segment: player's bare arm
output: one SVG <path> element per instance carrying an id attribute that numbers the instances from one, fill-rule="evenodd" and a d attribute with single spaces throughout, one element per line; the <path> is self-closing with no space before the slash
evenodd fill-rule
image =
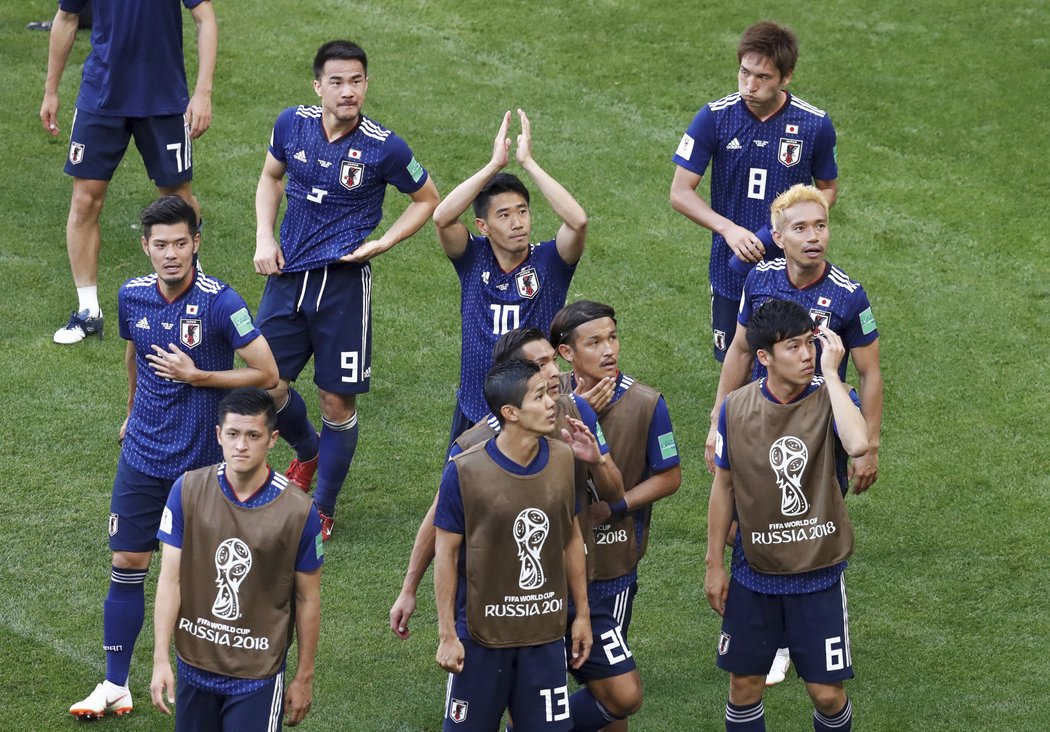
<path id="1" fill-rule="evenodd" d="M 127 427 L 131 412 L 133 407 L 135 394 L 137 386 L 137 371 L 136 350 L 133 342 L 128 341 L 126 347 L 124 360 L 128 378 L 128 388 L 127 409 L 125 417 L 121 426 L 118 432 L 118 441 L 122 442 L 126 434 Z"/>
<path id="2" fill-rule="evenodd" d="M 574 518 L 568 543 L 564 551 L 568 588 L 576 609 L 576 615 L 571 627 L 572 644 L 570 666 L 578 670 L 586 661 L 590 654 L 593 639 L 591 631 L 587 590 L 585 550 L 578 516 Z"/>
<path id="3" fill-rule="evenodd" d="M 761 260 L 765 251 L 764 246 L 755 234 L 715 212 L 708 203 L 699 194 L 697 190 L 703 177 L 676 164 L 670 192 L 670 200 L 672 208 L 696 223 L 723 236 L 734 253 L 743 261 L 756 262 Z"/>
<path id="4" fill-rule="evenodd" d="M 464 536 L 435 527 L 436 532 L 435 545 L 435 567 L 434 571 L 435 601 L 438 618 L 439 645 L 436 656 L 436 661 L 441 668 L 452 673 L 459 673 L 463 668 L 465 652 L 456 632 L 455 609 L 455 600 L 457 581 L 457 572 L 456 561 Z"/>
<path id="5" fill-rule="evenodd" d="M 710 473 L 715 474 L 714 452 L 718 420 L 722 404 L 729 393 L 743 386 L 748 382 L 753 366 L 753 355 L 746 342 L 746 329 L 738 322 L 733 340 L 727 350 L 721 370 L 713 406 L 710 417 L 710 428 L 705 444 L 705 462 Z"/>
<path id="6" fill-rule="evenodd" d="M 681 485 L 681 465 L 675 465 L 665 470 L 652 474 L 649 478 L 639 483 L 625 492 L 624 497 L 627 504 L 627 510 L 633 510 L 653 503 L 674 494 Z"/>
<path id="7" fill-rule="evenodd" d="M 853 483 L 854 494 L 862 493 L 877 481 L 878 473 L 878 458 L 883 408 L 883 379 L 880 366 L 879 339 L 863 347 L 851 349 L 850 353 L 859 377 L 858 393 L 861 401 L 861 411 L 867 425 L 869 447 L 865 454 L 851 460 L 848 477 Z"/>
<path id="8" fill-rule="evenodd" d="M 210 127 L 212 119 L 212 110 L 211 99 L 213 78 L 217 55 L 218 39 L 218 29 L 214 9 L 210 0 L 205 0 L 190 10 L 197 29 L 198 67 L 196 83 L 185 114 L 186 122 L 189 126 L 191 139 L 197 139 Z"/>
<path id="9" fill-rule="evenodd" d="M 411 552 L 408 566 L 400 593 L 389 613 L 391 630 L 401 639 L 410 638 L 409 622 L 415 611 L 417 591 L 423 576 L 434 559 L 436 530 L 434 524 L 438 497 L 436 493 L 433 501 L 418 529 Z"/>
<path id="10" fill-rule="evenodd" d="M 175 704 L 175 684 L 170 657 L 171 642 L 181 602 L 180 569 L 181 549 L 167 544 L 163 544 L 160 573 L 157 584 L 154 617 L 154 640 L 153 669 L 150 691 L 153 705 L 166 715 L 172 714 L 168 704 Z"/>
<path id="11" fill-rule="evenodd" d="M 428 177 L 423 186 L 409 195 L 411 202 L 398 218 L 379 239 L 366 241 L 353 252 L 341 258 L 340 261 L 353 262 L 362 264 L 381 254 L 387 252 L 397 244 L 415 234 L 431 217 L 440 200 L 440 195 L 432 178 Z"/>
<path id="12" fill-rule="evenodd" d="M 861 412 L 853 402 L 849 395 L 849 387 L 840 380 L 837 369 L 845 354 L 845 348 L 839 336 L 828 327 L 819 327 L 815 336 L 822 346 L 820 357 L 822 374 L 830 397 L 837 434 L 843 448 L 850 457 L 855 458 L 865 454 L 869 446 L 867 425 Z"/>
<path id="13" fill-rule="evenodd" d="M 59 98 L 59 85 L 75 39 L 79 21 L 79 14 L 67 12 L 59 9 L 52 23 L 49 41 L 48 64 L 44 90 L 44 95 L 39 115 L 43 127 L 50 135 L 57 137 L 60 133 L 58 122 Z"/>
<path id="14" fill-rule="evenodd" d="M 275 230 L 280 203 L 284 194 L 286 166 L 267 151 L 263 169 L 257 186 L 255 202 L 257 226 L 256 239 L 256 247 L 253 262 L 256 273 L 263 275 L 281 274 L 284 264 L 284 257 L 275 235 Z"/>
<path id="15" fill-rule="evenodd" d="M 720 615 L 724 615 L 726 598 L 728 591 L 728 577 L 725 569 L 724 558 L 727 534 L 732 520 L 733 506 L 733 488 L 729 471 L 717 467 L 709 498 L 707 538 L 707 552 L 705 558 L 705 579 L 704 584 L 705 594 L 711 607 Z"/>
<path id="16" fill-rule="evenodd" d="M 556 214 L 563 222 L 556 236 L 556 244 L 560 257 L 566 264 L 573 265 L 579 261 L 584 251 L 588 219 L 585 211 L 570 193 L 541 167 L 533 158 L 531 124 L 523 110 L 519 108 L 517 112 L 521 126 L 521 132 L 517 137 L 515 153 L 517 161 L 533 180 Z"/>
<path id="17" fill-rule="evenodd" d="M 295 572 L 295 621 L 298 651 L 297 660 L 297 671 L 285 694 L 285 713 L 288 726 L 295 726 L 304 719 L 309 712 L 312 704 L 312 687 L 314 679 L 316 653 L 318 644 L 320 623 L 320 587 L 322 567 L 310 572 Z"/>
<path id="18" fill-rule="evenodd" d="M 152 346 L 153 353 L 146 354 L 145 358 L 157 376 L 195 386 L 223 389 L 232 389 L 244 386 L 256 386 L 266 389 L 276 388 L 279 378 L 276 363 L 264 336 L 260 335 L 252 341 L 235 352 L 244 362 L 244 367 L 220 371 L 207 371 L 197 368 L 193 360 L 173 343 L 169 343 L 167 351 L 156 344 Z"/>
<path id="19" fill-rule="evenodd" d="M 459 219 L 470 207 L 477 196 L 487 183 L 508 164 L 511 141 L 508 134 L 511 113 L 509 109 L 504 115 L 494 141 L 491 159 L 485 166 L 465 181 L 454 188 L 434 210 L 433 219 L 437 232 L 439 242 L 445 255 L 453 260 L 459 258 L 465 250 L 469 239 L 469 230 Z"/>
<path id="20" fill-rule="evenodd" d="M 813 179 L 814 186 L 820 191 L 827 201 L 829 208 L 833 206 L 837 200 L 838 188 L 838 178 L 829 180 Z"/>

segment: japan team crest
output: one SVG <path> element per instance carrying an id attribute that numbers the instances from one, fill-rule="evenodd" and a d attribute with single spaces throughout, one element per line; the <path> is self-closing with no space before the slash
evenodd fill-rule
<path id="1" fill-rule="evenodd" d="M 529 299 L 534 298 L 538 292 L 540 286 L 536 270 L 533 266 L 528 266 L 515 275 L 515 281 L 518 293 L 522 297 Z"/>
<path id="2" fill-rule="evenodd" d="M 719 330 L 713 330 L 714 347 L 719 351 L 726 351 L 726 336 L 725 331 Z"/>
<path id="3" fill-rule="evenodd" d="M 84 156 L 85 146 L 81 143 L 72 142 L 70 146 L 69 157 L 70 164 L 76 165 L 82 162 Z"/>
<path id="4" fill-rule="evenodd" d="M 466 721 L 469 703 L 463 700 L 452 698 L 450 700 L 449 713 L 449 718 L 456 723 L 461 723 Z"/>
<path id="5" fill-rule="evenodd" d="M 194 348 L 198 346 L 202 339 L 202 321 L 198 318 L 192 319 L 180 319 L 180 342 L 188 348 Z"/>
<path id="6" fill-rule="evenodd" d="M 820 310 L 815 308 L 810 308 L 809 313 L 816 327 L 827 327 L 830 322 L 830 312 L 824 310 Z"/>
<path id="7" fill-rule="evenodd" d="M 118 531 L 119 523 L 119 515 L 115 513 L 110 513 L 109 517 L 108 528 L 108 532 L 111 537 L 116 535 Z"/>
<path id="8" fill-rule="evenodd" d="M 778 160 L 786 167 L 793 167 L 800 161 L 803 141 L 798 139 L 785 138 L 781 138 L 779 143 L 778 156 Z"/>
<path id="9" fill-rule="evenodd" d="M 731 636 L 723 631 L 720 635 L 718 646 L 718 655 L 725 655 L 728 651 L 731 639 Z"/>
<path id="10" fill-rule="evenodd" d="M 364 169 L 365 167 L 363 163 L 355 162 L 348 160 L 341 161 L 340 176 L 340 182 L 342 186 L 348 190 L 353 190 L 360 186 L 363 180 Z"/>

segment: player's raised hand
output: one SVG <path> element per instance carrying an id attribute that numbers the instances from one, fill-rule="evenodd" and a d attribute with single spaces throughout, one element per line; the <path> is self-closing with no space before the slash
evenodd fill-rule
<path id="1" fill-rule="evenodd" d="M 463 668 L 465 652 L 462 644 L 458 638 L 453 638 L 448 640 L 441 640 L 439 646 L 436 656 L 437 663 L 444 670 L 453 673 L 457 673 L 461 672 Z"/>
<path id="2" fill-rule="evenodd" d="M 710 605 L 718 615 L 723 616 L 725 611 L 725 605 L 728 592 L 728 578 L 723 565 L 708 567 L 705 573 L 704 591 Z"/>
<path id="3" fill-rule="evenodd" d="M 197 139 L 209 129 L 212 121 L 212 108 L 210 95 L 201 93 L 194 93 L 190 100 L 184 116 L 185 123 L 189 130 L 191 140 Z"/>
<path id="4" fill-rule="evenodd" d="M 403 640 L 408 639 L 411 634 L 408 625 L 416 607 L 416 597 L 414 593 L 408 593 L 403 590 L 399 595 L 389 612 L 390 624 L 390 628 L 393 633 Z"/>
<path id="5" fill-rule="evenodd" d="M 253 262 L 254 268 L 257 273 L 263 275 L 281 275 L 285 263 L 282 251 L 271 231 L 269 234 L 257 234 L 257 242 Z"/>
<path id="6" fill-rule="evenodd" d="M 295 726 L 307 716 L 312 706 L 312 682 L 299 678 L 298 673 L 286 690 L 284 701 L 286 721 L 287 726 Z"/>
<path id="7" fill-rule="evenodd" d="M 573 451 L 574 457 L 588 464 L 594 464 L 600 462 L 602 455 L 597 440 L 588 427 L 581 421 L 570 417 L 567 421 L 570 428 L 562 428 L 561 433 L 563 439 Z"/>
<path id="8" fill-rule="evenodd" d="M 493 144 L 493 150 L 491 162 L 500 169 L 504 168 L 509 162 L 509 151 L 511 144 L 508 132 L 511 115 L 510 109 L 504 115 L 496 137 Z"/>
<path id="9" fill-rule="evenodd" d="M 584 398 L 596 413 L 601 413 L 609 404 L 615 392 L 615 386 L 616 382 L 615 377 L 603 377 L 596 385 L 589 390 L 584 391 L 579 383 L 574 393 L 578 396 Z"/>
<path id="10" fill-rule="evenodd" d="M 572 624 L 571 629 L 572 644 L 570 666 L 574 669 L 580 669 L 589 657 L 593 640 L 590 622 L 589 614 L 577 614 Z"/>
<path id="11" fill-rule="evenodd" d="M 827 326 L 821 326 L 815 329 L 815 337 L 821 345 L 820 364 L 822 373 L 826 381 L 831 376 L 838 378 L 838 368 L 845 354 L 845 348 L 839 336 Z"/>
<path id="12" fill-rule="evenodd" d="M 727 244 L 739 258 L 745 262 L 760 262 L 765 254 L 765 247 L 759 238 L 752 232 L 742 227 L 732 224 L 723 235 Z"/>
<path id="13" fill-rule="evenodd" d="M 531 124 L 523 110 L 518 107 L 517 112 L 521 125 L 521 133 L 517 136 L 516 147 L 516 159 L 519 164 L 523 165 L 532 158 L 532 149 Z"/>
<path id="14" fill-rule="evenodd" d="M 862 456 L 851 459 L 848 471 L 848 479 L 852 484 L 854 494 L 860 494 L 872 486 L 877 480 L 878 468 L 878 448 L 871 448 Z"/>
<path id="15" fill-rule="evenodd" d="M 175 683 L 170 661 L 166 660 L 155 660 L 150 688 L 151 699 L 154 706 L 160 711 L 167 715 L 171 715 L 171 710 L 165 702 L 164 697 L 167 693 L 167 701 L 170 705 L 175 703 Z"/>
<path id="16" fill-rule="evenodd" d="M 200 373 L 192 359 L 178 348 L 174 343 L 169 343 L 167 351 L 155 344 L 151 346 L 154 353 L 144 356 L 157 376 L 173 381 L 187 383 L 193 383 L 193 379 Z"/>
<path id="17" fill-rule="evenodd" d="M 59 98 L 57 93 L 45 93 L 41 107 L 39 116 L 43 127 L 51 136 L 56 137 L 60 134 L 57 118 L 59 107 Z"/>

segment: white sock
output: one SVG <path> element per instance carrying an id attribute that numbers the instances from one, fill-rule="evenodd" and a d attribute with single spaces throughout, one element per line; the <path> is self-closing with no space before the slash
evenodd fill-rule
<path id="1" fill-rule="evenodd" d="M 77 287 L 77 292 L 79 301 L 78 312 L 88 309 L 88 316 L 97 316 L 100 311 L 97 292 L 98 288 L 95 284 L 94 286 Z"/>

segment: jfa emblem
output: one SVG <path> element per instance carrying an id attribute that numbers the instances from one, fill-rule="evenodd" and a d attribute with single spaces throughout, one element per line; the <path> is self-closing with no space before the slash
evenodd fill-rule
<path id="1" fill-rule="evenodd" d="M 69 157 L 70 164 L 76 165 L 82 162 L 84 156 L 85 146 L 81 143 L 72 142 L 70 146 Z"/>
<path id="2" fill-rule="evenodd" d="M 180 319 L 180 342 L 188 348 L 195 348 L 200 344 L 202 337 L 202 332 L 201 319 Z"/>
<path id="3" fill-rule="evenodd" d="M 115 513 L 111 513 L 109 516 L 108 532 L 111 537 L 116 535 L 118 530 L 119 520 L 119 516 Z"/>
<path id="4" fill-rule="evenodd" d="M 360 186 L 363 180 L 364 164 L 347 160 L 341 161 L 340 176 L 340 182 L 347 190 L 352 190 Z"/>
<path id="5" fill-rule="evenodd" d="M 731 636 L 723 631 L 721 633 L 718 645 L 718 655 L 725 655 L 728 651 L 731 639 Z"/>
<path id="6" fill-rule="evenodd" d="M 828 326 L 830 322 L 830 312 L 812 308 L 808 311 L 815 326 L 822 328 Z"/>
<path id="7" fill-rule="evenodd" d="M 778 160 L 786 167 L 792 167 L 800 161 L 803 141 L 797 139 L 781 138 L 778 151 Z"/>
<path id="8" fill-rule="evenodd" d="M 519 295 L 524 298 L 531 299 L 538 293 L 539 285 L 537 274 L 534 267 L 528 266 L 515 275 L 515 281 Z"/>
<path id="9" fill-rule="evenodd" d="M 726 336 L 724 331 L 720 330 L 713 330 L 714 338 L 714 346 L 719 351 L 726 351 Z"/>
<path id="10" fill-rule="evenodd" d="M 461 723 L 465 721 L 467 716 L 469 702 L 453 698 L 450 701 L 449 718 L 456 723 Z"/>

